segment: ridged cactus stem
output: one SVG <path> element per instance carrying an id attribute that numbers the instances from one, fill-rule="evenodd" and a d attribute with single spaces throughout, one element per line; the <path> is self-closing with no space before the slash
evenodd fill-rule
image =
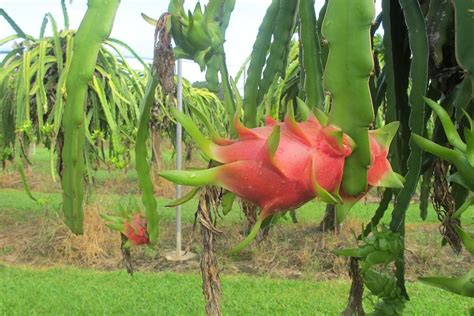
<path id="1" fill-rule="evenodd" d="M 273 31 L 275 27 L 275 23 L 274 22 L 279 12 L 281 0 L 272 0 L 271 4 L 268 8 L 261 25 L 260 25 L 256 40 L 254 44 L 248 69 L 248 76 L 245 83 L 244 92 L 245 101 L 244 106 L 245 114 L 244 121 L 247 127 L 256 127 L 257 123 L 256 119 L 257 113 L 257 107 L 258 85 L 261 79 L 263 69 L 265 65 L 266 57 L 266 53 L 270 47 Z"/>
<path id="2" fill-rule="evenodd" d="M 84 109 L 88 84 L 92 79 L 99 50 L 102 44 L 108 37 L 111 31 L 116 12 L 120 3 L 120 0 L 89 0 L 86 13 L 75 36 L 73 51 L 73 58 L 66 81 L 67 99 L 63 118 L 64 144 L 62 155 L 64 166 L 64 172 L 62 181 L 63 193 L 63 209 L 66 219 L 66 223 L 74 233 L 82 235 L 83 231 L 84 159 L 83 152 L 85 140 Z"/>
<path id="3" fill-rule="evenodd" d="M 300 33 L 302 48 L 302 60 L 305 72 L 304 83 L 304 87 L 306 95 L 306 102 L 311 107 L 316 107 L 323 110 L 324 97 L 322 79 L 322 73 L 320 41 L 317 27 L 316 16 L 314 8 L 314 0 L 301 0 L 299 4 L 300 28 Z"/>
<path id="4" fill-rule="evenodd" d="M 471 93 L 474 93 L 474 42 L 472 39 L 472 31 L 474 27 L 474 3 L 469 0 L 451 0 L 454 9 L 455 23 L 455 46 L 456 58 L 461 67 L 465 70 L 471 81 L 472 88 Z"/>
<path id="5" fill-rule="evenodd" d="M 355 142 L 357 146 L 352 155 L 346 161 L 342 186 L 346 193 L 354 196 L 359 194 L 367 189 L 367 170 L 371 162 L 370 157 L 368 133 L 368 128 L 374 119 L 373 107 L 369 87 L 369 78 L 374 65 L 371 51 L 370 30 L 375 15 L 374 0 L 356 0 L 352 1 L 336 0 L 330 0 L 327 6 L 322 28 L 323 41 L 327 41 L 329 48 L 329 52 L 323 78 L 324 85 L 331 97 L 332 103 L 329 118 L 330 122 L 340 126 Z"/>
<path id="6" fill-rule="evenodd" d="M 224 97 L 224 102 L 225 108 L 230 120 L 232 120 L 234 116 L 235 110 L 235 103 L 233 94 L 230 82 L 231 78 L 229 77 L 226 60 L 224 52 L 221 52 L 218 56 L 221 78 L 222 86 Z"/>

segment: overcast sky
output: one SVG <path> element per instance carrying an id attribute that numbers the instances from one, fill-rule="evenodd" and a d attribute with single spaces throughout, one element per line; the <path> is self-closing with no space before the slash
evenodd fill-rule
<path id="1" fill-rule="evenodd" d="M 169 0 L 122 0 L 118 11 L 111 36 L 127 43 L 142 57 L 152 57 L 154 28 L 142 20 L 140 13 L 143 12 L 152 17 L 158 17 L 167 10 Z M 230 74 L 234 76 L 251 51 L 260 23 L 271 0 L 237 0 L 227 33 L 225 47 Z M 49 12 L 55 17 L 59 26 L 63 27 L 63 21 L 60 0 L 0 0 L 0 5 L 27 34 L 37 37 L 44 15 Z M 70 24 L 70 28 L 77 28 L 86 10 L 87 0 L 73 0 L 71 4 L 67 1 Z M 186 60 L 183 64 L 183 72 L 185 77 L 192 81 L 203 80 L 204 75 L 200 74 L 199 67 Z M 13 31 L 4 19 L 0 18 L 0 39 L 13 33 Z M 185 8 L 193 9 L 197 0 L 185 0 Z M 316 0 L 316 8 L 321 7 L 325 0 Z M 200 1 L 204 4 L 208 1 Z"/>

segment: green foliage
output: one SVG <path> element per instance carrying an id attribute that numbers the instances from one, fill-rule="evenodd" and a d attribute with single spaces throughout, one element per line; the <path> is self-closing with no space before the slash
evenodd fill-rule
<path id="1" fill-rule="evenodd" d="M 403 236 L 397 232 L 393 232 L 385 226 L 381 224 L 380 229 L 374 226 L 371 227 L 371 233 L 366 236 L 362 236 L 360 244 L 358 248 L 336 250 L 335 253 L 339 255 L 355 257 L 362 261 L 361 273 L 364 284 L 371 292 L 381 300 L 375 307 L 374 315 L 402 315 L 406 299 L 402 293 L 402 289 L 398 286 L 396 278 L 389 273 L 388 265 L 393 262 L 397 265 L 403 256 L 404 244 Z M 382 265 L 381 272 L 375 271 L 376 265 Z"/>
<path id="2" fill-rule="evenodd" d="M 359 258 L 363 261 L 362 268 L 362 274 L 366 273 L 373 266 L 377 264 L 384 264 L 385 266 L 389 263 L 398 260 L 398 259 L 403 251 L 403 237 L 398 233 L 394 233 L 385 226 L 381 225 L 379 230 L 377 227 L 373 226 L 370 235 L 362 238 L 361 243 L 358 248 L 336 250 L 335 253 L 339 255 Z"/>
<path id="3" fill-rule="evenodd" d="M 28 162 L 28 148 L 31 143 L 43 144 L 50 149 L 50 174 L 55 179 L 58 172 L 63 179 L 67 224 L 72 226 L 72 218 L 81 223 L 81 216 L 84 176 L 91 180 L 92 169 L 100 160 L 117 169 L 125 169 L 130 163 L 130 152 L 135 143 L 140 112 L 139 104 L 144 96 L 145 84 L 149 77 L 149 68 L 127 44 L 115 39 L 100 38 L 93 46 L 90 35 L 85 37 L 71 30 L 59 30 L 56 22 L 51 14 L 47 14 L 41 27 L 39 40 L 29 36 L 3 59 L 0 70 L 0 121 L 2 128 L 0 150 L 2 160 L 15 158 L 21 174 L 23 169 L 24 161 Z M 184 87 L 185 110 L 190 113 L 197 109 L 206 115 L 219 131 L 225 131 L 227 127 L 221 118 L 225 115 L 223 104 L 215 95 L 203 89 L 195 89 L 185 82 Z M 153 115 L 142 128 L 149 129 L 149 121 L 155 130 L 173 136 L 174 128 L 167 109 L 169 102 L 163 99 L 161 89 L 150 89 L 148 115 L 153 107 Z M 135 56 L 146 69 L 144 74 L 131 68 L 123 55 L 124 50 Z M 83 61 L 74 61 L 71 54 L 76 46 L 88 53 L 74 53 L 76 59 L 96 50 L 97 55 L 90 60 L 91 66 L 87 68 Z M 53 36 L 44 38 L 44 30 L 49 20 Z M 147 147 L 145 145 L 143 167 L 148 165 Z M 80 76 L 73 71 L 82 71 L 88 69 L 88 76 Z M 67 25 L 67 12 L 63 1 L 63 14 Z M 156 222 L 153 213 L 149 211 L 150 223 Z M 10 36 L 1 42 L 11 41 L 18 36 Z M 79 106 L 64 107 L 72 102 L 78 102 Z M 75 90 L 81 81 L 82 87 L 76 95 Z M 156 236 L 157 230 L 151 228 L 151 237 Z M 56 166 L 54 150 L 60 158 Z M 22 176 L 25 188 L 28 193 L 26 178 Z M 80 223 L 73 231 L 80 232 Z M 70 174 L 70 165 L 75 171 L 74 175 Z M 86 44 L 77 43 L 83 37 Z M 96 36 L 96 29 L 91 36 Z M 72 134 L 75 141 L 70 140 Z M 67 80 L 68 76 L 75 79 Z"/>
<path id="4" fill-rule="evenodd" d="M 370 290 L 373 295 L 377 296 L 380 300 L 377 304 L 374 305 L 374 312 L 370 315 L 402 315 L 405 307 L 406 299 L 401 295 L 401 291 L 396 282 L 395 278 L 389 275 L 372 270 L 368 270 L 363 275 L 363 281 L 365 286 Z"/>
<path id="5" fill-rule="evenodd" d="M 462 276 L 449 278 L 445 277 L 426 277 L 420 278 L 420 281 L 429 285 L 444 289 L 444 290 L 463 296 L 474 298 L 474 268 Z"/>
<path id="6" fill-rule="evenodd" d="M 72 49 L 74 42 L 75 32 L 67 29 L 58 32 L 53 16 L 47 14 L 44 21 L 51 21 L 53 37 L 30 38 L 19 43 L 18 47 L 3 59 L 0 74 L 0 87 L 2 98 L 0 102 L 0 121 L 3 130 L 0 149 L 7 153 L 15 148 L 24 151 L 30 143 L 42 143 L 51 149 L 51 174 L 54 179 L 56 174 L 53 151 L 62 149 L 63 133 L 61 127 L 64 106 L 67 101 L 66 86 L 66 78 L 72 59 Z M 134 143 L 134 127 L 138 118 L 138 103 L 142 96 L 144 84 L 140 74 L 131 69 L 116 44 L 121 42 L 112 39 L 101 46 L 93 73 L 92 84 L 88 86 L 86 107 L 88 114 L 85 118 L 86 155 L 122 167 L 130 160 L 126 150 Z M 111 151 L 110 158 L 106 158 L 104 148 L 106 147 Z M 26 81 L 25 74 L 31 79 Z M 118 56 L 113 54 L 119 52 Z"/>
<path id="7" fill-rule="evenodd" d="M 207 6 L 202 10 L 200 2 L 197 3 L 193 12 L 189 11 L 186 15 L 183 5 L 185 0 L 171 0 L 168 9 L 171 15 L 170 24 L 170 29 L 175 43 L 177 47 L 174 50 L 175 58 L 180 58 L 193 60 L 201 67 L 201 71 L 207 70 L 206 79 L 210 80 L 208 87 L 210 90 L 217 89 L 219 85 L 216 79 L 218 72 L 221 74 L 221 79 L 224 95 L 224 104 L 229 118 L 234 117 L 235 107 L 234 99 L 227 67 L 223 45 L 225 41 L 225 34 L 229 23 L 230 17 L 235 5 L 235 0 L 219 1 L 221 0 L 210 0 Z"/>
<path id="8" fill-rule="evenodd" d="M 466 142 L 463 141 L 457 131 L 455 125 L 451 120 L 448 113 L 444 110 L 442 106 L 431 100 L 425 98 L 426 103 L 429 105 L 436 114 L 442 125 L 448 141 L 455 149 L 450 149 L 439 145 L 427 139 L 415 134 L 412 136 L 415 142 L 420 148 L 445 160 L 456 166 L 458 172 L 452 176 L 452 180 L 469 190 L 474 192 L 474 158 L 472 157 L 474 149 L 474 142 L 470 140 L 474 139 L 474 128 L 471 117 L 466 112 L 466 118 L 471 124 L 470 128 L 464 128 L 464 134 Z"/>
<path id="9" fill-rule="evenodd" d="M 464 131 L 465 143 L 461 138 L 456 129 L 455 125 L 451 120 L 449 115 L 443 107 L 430 99 L 425 98 L 426 102 L 437 115 L 446 135 L 447 140 L 455 149 L 451 149 L 437 144 L 416 134 L 412 136 L 415 142 L 420 148 L 445 160 L 454 165 L 458 172 L 452 175 L 451 180 L 471 192 L 474 191 L 474 163 L 472 157 L 472 152 L 474 149 L 474 143 L 471 141 L 474 136 L 474 127 L 471 117 L 465 112 L 466 117 L 469 122 L 470 128 L 465 127 Z M 474 284 L 473 280 L 474 270 L 471 270 L 463 276 L 450 278 L 444 277 L 424 277 L 419 280 L 429 285 L 435 286 L 457 294 L 470 297 L 474 297 Z M 455 225 L 454 230 L 468 252 L 474 255 L 474 239 L 462 228 L 458 225 Z M 460 217 L 474 202 L 474 195 L 465 200 L 461 205 L 457 205 L 456 213 L 447 215 L 460 222 Z"/>
<path id="10" fill-rule="evenodd" d="M 28 36 L 1 61 L 0 76 L 0 123 L 2 130 L 0 134 L 0 150 L 2 161 L 13 157 L 14 147 L 21 146 L 23 151 L 31 143 L 43 144 L 51 150 L 50 160 L 51 174 L 54 180 L 57 174 L 53 152 L 62 148 L 62 132 L 61 128 L 62 116 L 67 98 L 65 91 L 66 78 L 71 58 L 75 32 L 69 29 L 59 30 L 52 14 L 46 14 L 44 22 L 51 21 L 53 37 L 44 37 L 41 33 L 38 39 Z M 134 144 L 140 112 L 139 104 L 143 96 L 150 68 L 126 43 L 109 37 L 103 44 L 99 50 L 92 81 L 87 90 L 85 129 L 87 144 L 85 150 L 87 169 L 96 160 L 100 160 L 116 168 L 122 169 L 127 166 L 130 160 L 129 153 Z M 185 104 L 185 110 L 193 116 L 191 109 L 198 109 L 204 113 L 219 131 L 225 131 L 227 127 L 223 119 L 225 115 L 223 104 L 216 96 L 205 89 L 193 88 L 185 79 L 183 93 Z M 169 103 L 162 101 L 161 90 L 157 89 L 153 106 L 153 124 L 158 127 L 159 133 L 174 136 L 174 128 L 168 109 Z M 132 69 L 123 55 L 124 51 L 129 52 L 144 66 L 144 72 Z M 17 37 L 8 36 L 2 42 L 10 42 Z M 30 81 L 24 79 L 25 70 L 29 72 Z"/>

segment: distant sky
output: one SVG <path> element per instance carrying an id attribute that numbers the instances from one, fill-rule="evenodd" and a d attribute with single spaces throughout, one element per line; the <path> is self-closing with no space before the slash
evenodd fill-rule
<path id="1" fill-rule="evenodd" d="M 154 28 L 142 20 L 140 13 L 143 12 L 152 17 L 158 17 L 167 10 L 169 0 L 122 0 L 118 10 L 111 36 L 127 43 L 142 57 L 151 57 L 153 50 L 153 40 Z M 225 48 L 230 75 L 234 75 L 250 53 L 260 24 L 267 8 L 272 0 L 237 0 L 227 33 L 227 40 L 225 44 Z M 59 27 L 63 27 L 63 21 L 60 0 L 0 0 L 0 5 L 27 34 L 37 37 L 44 15 L 50 12 L 57 21 Z M 78 27 L 87 7 L 87 0 L 73 0 L 71 4 L 67 1 L 71 29 Z M 183 62 L 183 75 L 191 81 L 203 80 L 204 75 L 200 73 L 199 67 L 188 61 Z M 13 33 L 13 31 L 4 19 L 0 18 L 0 39 Z M 185 0 L 185 8 L 193 9 L 197 0 Z M 325 0 L 316 0 L 316 7 L 320 8 Z M 208 1 L 200 1 L 204 4 Z M 6 47 L 0 47 L 1 51 Z"/>

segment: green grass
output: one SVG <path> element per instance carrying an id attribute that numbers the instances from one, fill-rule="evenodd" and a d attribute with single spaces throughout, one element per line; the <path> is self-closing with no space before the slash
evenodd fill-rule
<path id="1" fill-rule="evenodd" d="M 14 190 L 2 190 L 0 193 L 0 212 L 8 212 L 17 214 L 20 220 L 26 214 L 23 212 L 40 212 L 43 210 L 60 210 L 61 197 L 60 193 L 35 193 L 33 194 L 41 199 L 43 203 L 37 203 L 29 199 L 22 191 Z M 325 208 L 325 204 L 315 200 L 306 204 L 297 210 L 297 217 L 301 222 L 310 223 L 319 223 L 323 216 Z M 94 171 L 94 176 L 98 184 L 102 183 L 109 180 L 117 181 L 126 180 L 137 182 L 137 175 L 133 165 L 126 174 L 121 170 L 116 170 L 108 171 L 104 169 Z M 32 156 L 33 168 L 34 172 L 43 173 L 48 177 L 50 172 L 49 167 L 49 151 L 45 148 L 40 146 L 36 148 L 36 152 Z M 366 203 L 360 202 L 349 212 L 348 219 L 355 219 L 366 222 L 371 218 L 377 208 L 377 204 L 373 203 Z M 88 202 L 101 204 L 112 210 L 128 199 L 116 194 L 98 195 L 92 194 L 88 196 Z M 198 201 L 193 200 L 183 206 L 183 223 L 191 223 L 194 219 L 194 212 Z M 406 223 L 411 224 L 422 223 L 419 214 L 420 214 L 418 204 L 411 204 L 407 212 Z M 166 208 L 164 206 L 169 200 L 158 198 L 158 206 L 161 214 L 164 221 L 174 220 L 174 209 Z M 241 213 L 235 205 L 233 211 L 224 219 L 224 223 L 230 223 L 241 222 L 243 218 Z M 430 223 L 439 223 L 436 214 L 430 205 L 428 213 L 428 217 L 425 222 Z M 474 211 L 464 213 L 463 222 L 467 224 L 474 224 Z M 171 148 L 169 148 L 162 153 L 165 163 L 170 163 L 173 158 Z M 390 223 L 390 207 L 381 221 L 385 223 Z M 282 222 L 291 223 L 290 219 Z"/>
<path id="2" fill-rule="evenodd" d="M 189 274 L 163 273 L 136 273 L 132 278 L 123 271 L 105 272 L 67 268 L 57 268 L 45 270 L 38 270 L 0 266 L 0 315 L 60 315 L 64 314 L 83 315 L 123 314 L 132 315 L 203 315 L 203 300 L 200 276 Z M 296 315 L 337 314 L 344 309 L 349 285 L 345 280 L 314 282 L 307 280 L 279 280 L 266 278 L 242 276 L 224 276 L 222 283 L 224 293 L 222 310 L 225 315 Z M 460 315 L 467 314 L 467 309 L 473 305 L 472 300 L 444 292 L 424 285 L 410 283 L 408 287 L 412 300 L 408 303 L 405 311 L 407 315 Z M 366 309 L 371 305 L 366 299 Z"/>
<path id="3" fill-rule="evenodd" d="M 48 149 L 43 146 L 37 146 L 35 150 L 31 150 L 29 158 L 32 164 L 31 167 L 35 173 L 43 174 L 49 176 L 51 173 L 50 153 Z M 116 169 L 115 170 L 112 166 L 110 171 L 106 169 L 104 163 L 101 161 L 101 166 L 105 169 L 93 170 L 92 173 L 95 179 L 100 182 L 103 181 L 113 179 L 118 175 L 123 175 L 125 171 Z M 168 145 L 162 147 L 162 158 L 165 165 L 174 165 L 174 160 L 173 149 Z M 131 179 L 136 179 L 137 177 L 134 159 L 135 154 L 133 150 L 130 152 L 131 158 L 131 162 L 127 173 L 126 178 Z M 7 169 L 9 171 L 15 171 L 15 166 L 11 163 Z M 56 166 L 56 152 L 53 156 L 54 162 L 54 166 Z"/>
<path id="4" fill-rule="evenodd" d="M 0 212 L 12 216 L 19 221 L 29 216 L 30 213 L 41 214 L 59 212 L 61 204 L 61 193 L 43 193 L 35 192 L 34 195 L 40 200 L 40 203 L 33 201 L 22 190 L 4 189 L 0 191 Z M 297 217 L 299 221 L 306 223 L 319 223 L 324 214 L 325 204 L 317 201 L 311 201 L 297 210 Z M 95 203 L 102 206 L 106 209 L 112 210 L 125 203 L 130 197 L 110 194 L 105 195 L 91 194 L 88 198 L 88 203 Z M 366 222 L 372 217 L 378 204 L 372 203 L 359 203 L 349 212 L 348 219 L 355 219 Z M 158 208 L 162 217 L 163 221 L 170 221 L 175 219 L 175 213 L 173 208 L 166 208 L 165 205 L 171 200 L 158 198 Z M 183 206 L 183 223 L 192 223 L 194 219 L 194 212 L 198 201 L 194 199 Z M 417 204 L 411 204 L 407 212 L 407 224 L 423 223 L 419 216 L 419 209 Z M 231 223 L 242 222 L 243 218 L 243 214 L 239 210 L 236 202 L 234 208 L 222 221 L 225 223 Z M 425 222 L 432 223 L 439 223 L 435 213 L 431 206 Z M 474 224 L 474 211 L 464 213 L 463 222 L 466 224 Z M 382 222 L 389 223 L 390 219 L 390 208 L 383 217 Z M 282 219 L 281 223 L 292 223 L 289 219 Z M 140 202 L 140 196 L 136 197 Z"/>
<path id="5" fill-rule="evenodd" d="M 35 172 L 37 172 L 50 175 L 49 174 L 51 173 L 50 164 L 50 153 L 48 149 L 42 146 L 37 146 L 34 151 L 32 150 L 31 149 L 30 156 L 30 160 L 32 163 L 32 167 Z M 57 154 L 55 152 L 53 156 L 54 158 L 55 167 L 56 165 L 56 158 Z"/>

